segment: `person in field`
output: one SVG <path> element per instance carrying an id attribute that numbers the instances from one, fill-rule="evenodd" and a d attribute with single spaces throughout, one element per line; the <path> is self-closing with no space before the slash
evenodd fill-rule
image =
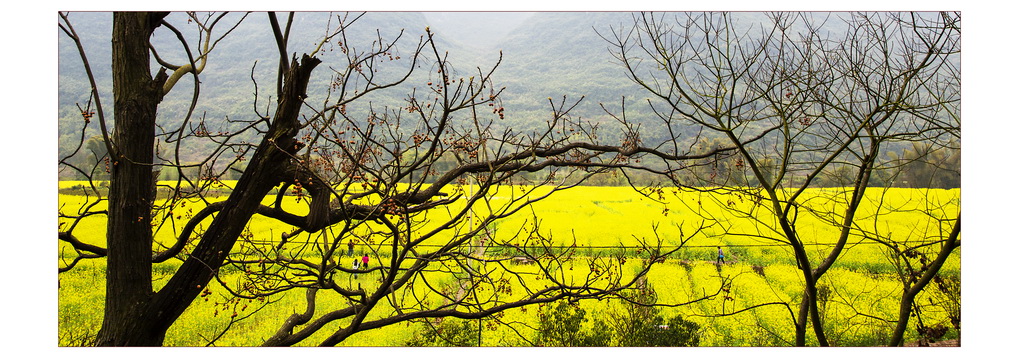
<path id="1" fill-rule="evenodd" d="M 718 255 L 716 261 L 716 265 L 723 264 L 724 264 L 724 255 L 723 251 L 719 245 L 718 250 Z"/>
<path id="2" fill-rule="evenodd" d="M 358 270 L 360 265 L 359 259 L 358 258 L 354 258 L 353 261 L 352 270 Z M 354 279 L 358 279 L 358 273 L 353 273 L 353 277 Z"/>
<path id="3" fill-rule="evenodd" d="M 350 240 L 348 243 L 348 256 L 350 256 L 354 255 L 354 247 L 355 245 L 354 240 Z"/>
<path id="4" fill-rule="evenodd" d="M 364 254 L 362 257 L 362 264 L 364 269 L 367 268 L 368 268 L 369 258 L 367 254 Z"/>

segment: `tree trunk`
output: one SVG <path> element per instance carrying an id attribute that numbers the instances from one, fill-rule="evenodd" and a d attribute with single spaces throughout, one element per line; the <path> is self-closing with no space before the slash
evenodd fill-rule
<path id="1" fill-rule="evenodd" d="M 110 165 L 111 177 L 107 229 L 107 268 L 104 318 L 97 340 L 97 345 L 153 345 L 153 338 L 144 338 L 145 334 L 138 330 L 135 319 L 152 294 L 151 273 L 152 266 L 150 259 L 152 250 L 151 209 L 155 194 L 152 189 L 152 164 L 157 106 L 162 98 L 162 76 L 151 78 L 148 39 L 166 13 L 113 13 L 112 55 L 114 102 L 114 123 L 111 141 Z"/>
<path id="2" fill-rule="evenodd" d="M 900 310 L 897 325 L 888 344 L 890 346 L 899 346 L 903 344 L 905 331 L 908 325 L 913 304 L 916 297 L 934 278 L 954 249 L 958 248 L 960 244 L 958 240 L 961 226 L 959 214 L 951 232 L 944 242 L 942 247 L 939 252 L 937 258 L 929 265 L 927 270 L 922 275 L 920 279 L 911 286 L 905 288 L 904 292 L 900 302 Z"/>
<path id="3" fill-rule="evenodd" d="M 320 61 L 308 56 L 303 58 L 302 66 L 293 63 L 292 70 L 286 75 L 285 86 L 271 129 L 256 151 L 251 162 L 241 176 L 225 203 L 224 210 L 218 213 L 189 257 L 156 296 L 145 320 L 161 331 L 166 331 L 199 294 L 215 275 L 267 193 L 282 182 L 290 167 L 293 154 L 302 146 L 294 137 L 298 133 L 299 125 L 297 119 L 311 71 Z"/>
<path id="4" fill-rule="evenodd" d="M 795 327 L 795 346 L 801 347 L 806 345 L 806 336 L 808 317 L 809 319 L 820 346 L 828 346 L 827 338 L 825 337 L 817 306 L 817 291 L 816 284 L 817 278 L 814 274 L 804 247 L 797 237 L 794 229 L 779 206 L 776 205 L 777 217 L 785 235 L 794 251 L 795 260 L 805 282 L 804 294 L 800 305 L 798 317 Z"/>
<path id="5" fill-rule="evenodd" d="M 807 300 L 807 295 L 805 292 L 799 307 L 797 320 L 795 327 L 795 347 L 802 347 L 806 346 L 806 340 L 808 312 L 809 308 L 806 304 Z"/>
<path id="6" fill-rule="evenodd" d="M 805 286 L 805 291 L 800 305 L 797 324 L 796 341 L 795 346 L 806 346 L 806 336 L 808 319 L 810 318 L 811 328 L 814 332 L 820 346 L 829 346 L 828 340 L 824 333 L 823 326 L 817 304 L 817 293 L 816 282 Z"/>
<path id="7" fill-rule="evenodd" d="M 295 138 L 300 126 L 298 119 L 310 74 L 320 61 L 305 55 L 300 66 L 295 60 L 285 78 L 275 117 L 270 129 L 225 204 L 225 209 L 218 213 L 195 249 L 159 293 L 152 293 L 152 240 L 151 211 L 155 195 L 152 186 L 152 166 L 157 107 L 163 96 L 162 86 L 168 76 L 163 72 L 151 78 L 148 40 L 166 13 L 115 13 L 112 38 L 112 52 L 115 123 L 112 136 L 111 185 L 109 196 L 107 286 L 103 322 L 96 344 L 102 346 L 158 346 L 163 344 L 165 333 L 214 276 L 265 195 L 285 178 L 294 154 L 302 145 Z"/>
<path id="8" fill-rule="evenodd" d="M 285 77 L 284 89 L 278 103 L 278 108 L 270 129 L 224 204 L 224 209 L 217 214 L 193 251 L 164 287 L 154 296 L 138 320 L 153 337 L 161 337 L 189 306 L 214 277 L 251 218 L 268 192 L 287 178 L 294 169 L 293 155 L 303 146 L 295 138 L 300 126 L 297 118 L 302 105 L 310 74 L 320 61 L 306 55 L 300 64 L 293 62 L 290 72 Z"/>

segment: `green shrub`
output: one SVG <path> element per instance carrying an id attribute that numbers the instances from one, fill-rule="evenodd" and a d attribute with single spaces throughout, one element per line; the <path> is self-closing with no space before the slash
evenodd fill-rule
<path id="1" fill-rule="evenodd" d="M 657 293 L 643 281 L 635 290 L 625 293 L 623 303 L 623 310 L 611 314 L 613 322 L 619 325 L 614 328 L 618 345 L 623 347 L 686 346 L 698 346 L 700 338 L 700 328 L 698 324 L 677 315 L 666 321 L 659 308 L 651 305 L 657 302 Z"/>
<path id="2" fill-rule="evenodd" d="M 583 327 L 588 320 L 586 310 L 579 307 L 577 303 L 569 303 L 561 300 L 557 305 L 544 308 L 540 311 L 540 327 L 534 344 L 541 346 L 556 346 L 560 347 L 577 346 L 589 347 L 596 346 L 610 346 L 612 332 L 608 325 L 598 318 L 590 328 Z"/>
<path id="3" fill-rule="evenodd" d="M 477 346 L 479 337 L 478 327 L 470 320 L 464 320 L 440 318 L 436 320 L 429 320 L 423 321 L 420 330 L 409 340 L 405 344 L 405 346 L 430 347 L 462 347 Z"/>

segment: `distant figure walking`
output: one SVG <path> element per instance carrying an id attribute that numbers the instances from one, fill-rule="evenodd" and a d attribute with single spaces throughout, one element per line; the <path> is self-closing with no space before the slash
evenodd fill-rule
<path id="1" fill-rule="evenodd" d="M 354 240 L 350 240 L 348 243 L 348 256 L 353 256 L 354 254 L 354 247 L 355 245 Z"/>
<path id="2" fill-rule="evenodd" d="M 353 261 L 352 270 L 358 270 L 360 264 L 359 259 L 354 259 Z M 354 279 L 358 279 L 358 273 L 353 273 L 353 277 Z"/>
<path id="3" fill-rule="evenodd" d="M 367 268 L 368 268 L 369 258 L 367 254 L 364 254 L 362 257 L 362 264 L 364 269 Z"/>
<path id="4" fill-rule="evenodd" d="M 716 265 L 723 264 L 724 264 L 724 255 L 723 251 L 719 245 L 718 250 L 718 255 L 716 261 Z"/>

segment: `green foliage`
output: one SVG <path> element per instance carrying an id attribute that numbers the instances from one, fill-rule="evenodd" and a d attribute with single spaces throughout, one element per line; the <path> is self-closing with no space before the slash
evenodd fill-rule
<path id="1" fill-rule="evenodd" d="M 423 322 L 418 332 L 409 340 L 405 342 L 405 346 L 428 347 L 462 347 L 477 346 L 479 337 L 479 328 L 475 321 L 468 320 L 450 319 L 441 318 L 437 320 L 428 320 Z"/>
<path id="2" fill-rule="evenodd" d="M 679 314 L 666 320 L 662 313 L 660 308 L 653 306 L 657 301 L 657 292 L 643 281 L 637 288 L 624 294 L 624 307 L 622 311 L 611 313 L 612 321 L 616 323 L 615 332 L 619 346 L 630 347 L 674 346 L 682 347 L 698 345 L 700 340 L 700 326 L 696 323 L 685 319 Z"/>
<path id="3" fill-rule="evenodd" d="M 537 333 L 536 345 L 545 346 L 581 346 L 586 347 L 610 345 L 612 338 L 612 332 L 607 323 L 599 318 L 587 329 L 584 324 L 589 321 L 586 310 L 580 307 L 579 303 L 573 302 L 560 301 L 557 305 L 543 308 L 540 313 L 540 326 Z"/>
<path id="4" fill-rule="evenodd" d="M 698 346 L 700 338 L 700 326 L 696 323 L 685 319 L 680 315 L 673 316 L 667 320 L 658 307 L 652 305 L 657 302 L 657 295 L 653 288 L 642 282 L 638 288 L 624 295 L 620 310 L 607 312 L 603 316 L 587 315 L 587 311 L 577 302 L 560 301 L 556 305 L 544 307 L 540 313 L 540 323 L 536 338 L 535 344 L 542 346 L 613 346 L 636 347 L 669 346 Z M 593 319 L 591 326 L 586 324 Z"/>
<path id="5" fill-rule="evenodd" d="M 697 323 L 684 319 L 680 314 L 672 317 L 663 325 L 661 324 L 662 316 L 656 316 L 654 323 L 658 329 L 651 329 L 646 336 L 646 344 L 650 346 L 685 346 L 689 347 L 698 346 L 700 338 L 700 328 Z"/>
<path id="6" fill-rule="evenodd" d="M 942 148 L 937 147 L 927 143 L 917 142 L 911 148 L 905 149 L 897 161 L 902 164 L 894 185 L 898 187 L 923 188 L 942 188 L 947 189 L 960 187 L 960 175 L 961 157 L 958 143 L 952 142 Z"/>

